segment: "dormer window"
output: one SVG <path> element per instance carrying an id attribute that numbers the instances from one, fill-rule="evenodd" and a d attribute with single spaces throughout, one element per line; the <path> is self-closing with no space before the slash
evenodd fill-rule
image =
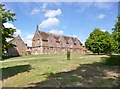
<path id="1" fill-rule="evenodd" d="M 56 41 L 56 43 L 60 43 L 60 41 Z"/>
<path id="2" fill-rule="evenodd" d="M 76 45 L 76 43 L 73 44 Z"/>
<path id="3" fill-rule="evenodd" d="M 48 40 L 42 39 L 42 41 L 47 42 L 48 42 Z"/>
<path id="4" fill-rule="evenodd" d="M 69 44 L 69 42 L 66 42 L 66 44 Z"/>

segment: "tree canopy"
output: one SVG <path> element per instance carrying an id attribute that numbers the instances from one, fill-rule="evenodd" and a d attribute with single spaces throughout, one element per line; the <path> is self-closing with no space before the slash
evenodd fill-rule
<path id="1" fill-rule="evenodd" d="M 113 30 L 112 35 L 114 39 L 116 42 L 116 47 L 117 45 L 116 50 L 119 54 L 120 52 L 120 14 L 118 17 L 118 20 L 116 21 L 115 28 L 113 28 Z"/>
<path id="2" fill-rule="evenodd" d="M 16 30 L 16 29 L 11 28 L 7 28 L 3 25 L 4 23 L 12 21 L 13 23 L 16 19 L 15 18 L 15 13 L 13 13 L 9 10 L 3 7 L 5 6 L 2 4 L 0 4 L 0 18 L 2 23 L 1 27 L 2 39 L 2 57 L 4 58 L 6 55 L 7 48 L 11 46 L 11 43 L 6 41 L 8 38 L 13 38 L 13 35 Z"/>
<path id="3" fill-rule="evenodd" d="M 102 53 L 110 53 L 114 50 L 115 46 L 114 42 L 115 42 L 112 37 L 107 31 L 105 32 L 101 31 L 99 28 L 95 28 L 93 32 L 91 32 L 89 37 L 88 38 L 85 43 L 86 48 L 87 48 L 94 53 L 99 53 L 97 54 Z"/>

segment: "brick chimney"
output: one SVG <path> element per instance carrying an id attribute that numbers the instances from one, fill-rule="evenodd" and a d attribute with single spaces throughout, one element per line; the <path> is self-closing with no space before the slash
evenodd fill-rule
<path id="1" fill-rule="evenodd" d="M 38 30 L 38 23 L 36 26 L 36 30 Z"/>

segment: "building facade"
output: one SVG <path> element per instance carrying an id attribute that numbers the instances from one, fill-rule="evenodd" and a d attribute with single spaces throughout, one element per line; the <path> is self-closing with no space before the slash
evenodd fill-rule
<path id="1" fill-rule="evenodd" d="M 13 56 L 26 55 L 27 53 L 27 48 L 28 50 L 27 44 L 24 43 L 24 42 L 19 35 L 17 37 L 13 38 L 14 39 L 10 42 L 14 45 L 14 47 L 8 48 L 7 52 L 7 56 Z"/>
<path id="2" fill-rule="evenodd" d="M 68 50 L 72 52 L 76 52 L 83 53 L 86 51 L 82 49 L 84 49 L 84 47 L 82 45 L 82 44 L 79 39 L 78 39 L 74 37 L 70 37 L 62 35 L 51 34 L 51 33 L 40 31 L 39 32 L 38 27 L 37 25 L 36 31 L 32 40 L 32 48 L 31 53 L 34 54 L 55 54 L 66 53 L 67 49 Z"/>
<path id="3" fill-rule="evenodd" d="M 15 47 L 13 48 L 9 48 L 7 54 L 9 56 L 25 55 L 28 54 L 36 54 L 34 55 L 39 54 L 62 54 L 69 50 L 70 52 L 85 53 L 86 51 L 85 47 L 82 46 L 82 44 L 78 38 L 61 35 L 58 35 L 42 31 L 40 31 L 38 30 L 38 26 L 37 24 L 36 31 L 32 40 L 32 47 L 28 47 L 27 44 L 25 44 L 21 38 L 20 37 L 20 36 L 14 38 L 11 43 L 15 45 Z"/>

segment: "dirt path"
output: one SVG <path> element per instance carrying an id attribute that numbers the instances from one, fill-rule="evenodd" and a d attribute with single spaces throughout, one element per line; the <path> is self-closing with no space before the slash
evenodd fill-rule
<path id="1" fill-rule="evenodd" d="M 37 59 L 38 61 L 38 58 L 40 59 L 53 58 L 59 58 L 57 57 L 62 58 L 62 56 L 54 56 L 52 57 L 39 57 L 29 58 L 23 58 L 12 60 L 8 60 L 0 61 L 0 63 L 9 62 L 17 61 L 30 60 L 34 60 L 32 59 L 36 60 Z"/>
<path id="2" fill-rule="evenodd" d="M 31 60 L 35 59 L 33 60 L 37 59 L 38 61 L 38 58 L 40 59 L 53 58 L 63 58 L 63 56 L 54 56 L 52 57 L 40 57 L 27 58 L 23 58 L 11 60 L 8 60 L 0 61 L 0 63 L 9 62 L 18 61 Z M 97 56 L 90 56 L 92 55 L 85 57 L 83 56 L 78 58 L 86 58 L 99 57 Z"/>

